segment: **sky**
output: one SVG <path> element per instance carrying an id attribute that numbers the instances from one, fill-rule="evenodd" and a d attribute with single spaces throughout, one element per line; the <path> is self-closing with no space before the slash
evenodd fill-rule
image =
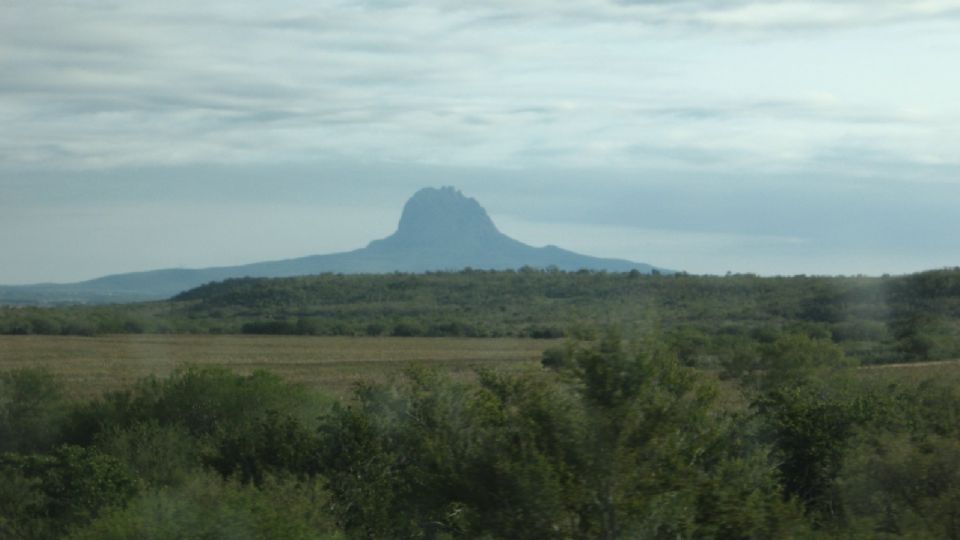
<path id="1" fill-rule="evenodd" d="M 114 273 L 161 268 L 229 265 L 356 249 L 395 230 L 404 201 L 421 187 L 451 185 L 480 201 L 503 232 L 532 245 L 553 244 L 591 255 L 624 258 L 693 273 L 890 275 L 960 264 L 960 0 L 493 0 L 482 2 L 439 0 L 298 1 L 0 0 L 0 284 L 72 282 Z"/>

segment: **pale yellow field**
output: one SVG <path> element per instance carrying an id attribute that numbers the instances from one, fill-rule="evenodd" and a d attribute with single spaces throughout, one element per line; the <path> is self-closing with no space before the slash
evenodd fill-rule
<path id="1" fill-rule="evenodd" d="M 339 395 L 346 395 L 355 382 L 366 379 L 383 380 L 413 363 L 440 367 L 456 373 L 470 372 L 474 368 L 483 366 L 515 370 L 538 368 L 542 351 L 557 342 L 548 340 L 516 339 L 344 337 L 172 335 L 118 335 L 97 337 L 49 336 L 0 336 L 0 371 L 26 367 L 45 367 L 64 381 L 70 394 L 78 398 L 86 398 L 129 385 L 138 379 L 150 375 L 165 376 L 178 367 L 190 364 L 226 366 L 244 374 L 257 369 L 267 369 L 289 380 L 324 389 Z"/>

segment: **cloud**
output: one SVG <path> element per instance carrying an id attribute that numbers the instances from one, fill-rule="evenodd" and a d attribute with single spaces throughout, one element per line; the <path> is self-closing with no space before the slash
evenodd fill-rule
<path id="1" fill-rule="evenodd" d="M 943 27 L 929 32 L 940 41 L 922 45 L 894 39 L 888 26 L 953 23 L 960 3 L 951 1 L 649 1 L 565 0 L 497 1 L 475 4 L 450 1 L 280 2 L 268 5 L 216 2 L 115 3 L 89 1 L 14 3 L 0 25 L 0 119 L 12 135 L 0 137 L 0 161 L 10 166 L 69 169 L 201 163 L 256 163 L 312 160 L 365 159 L 456 166 L 534 167 L 549 162 L 572 167 L 727 166 L 762 168 L 801 167 L 845 138 L 876 150 L 903 148 L 903 162 L 952 159 L 957 111 L 952 97 L 958 88 L 943 75 L 955 41 Z M 883 55 L 886 61 L 904 70 L 917 63 L 910 91 L 900 90 L 896 75 L 872 66 L 874 45 L 895 42 L 906 52 Z M 794 37 L 793 30 L 833 32 L 816 42 Z M 842 29 L 875 27 L 865 35 L 835 34 Z"/>
<path id="2" fill-rule="evenodd" d="M 631 18 L 634 22 L 696 27 L 721 31 L 754 32 L 819 31 L 848 28 L 903 24 L 917 21 L 953 19 L 960 18 L 960 2 L 953 0 L 934 0 L 905 2 L 897 0 L 686 0 L 673 1 L 652 0 L 615 0 L 616 16 Z"/>
<path id="3" fill-rule="evenodd" d="M 844 271 L 884 253 L 902 252 L 924 262 L 956 251 L 956 183 L 960 175 L 960 80 L 953 74 L 960 45 L 960 0 L 646 0 L 337 1 L 283 0 L 272 3 L 196 1 L 18 0 L 5 3 L 0 23 L 0 216 L 9 231 L 39 231 L 18 243 L 18 233 L 0 234 L 0 248 L 13 260 L 28 261 L 43 244 L 85 257 L 80 239 L 57 243 L 45 238 L 104 226 L 150 232 L 134 222 L 145 214 L 159 226 L 185 206 L 217 217 L 207 221 L 187 215 L 194 227 L 211 227 L 193 253 L 216 241 L 224 219 L 243 220 L 224 206 L 235 203 L 262 222 L 279 220 L 272 234 L 299 239 L 270 246 L 294 257 L 316 236 L 316 253 L 344 248 L 337 238 L 350 212 L 335 213 L 338 224 L 305 218 L 335 208 L 397 209 L 411 192 L 424 185 L 457 184 L 496 214 L 522 221 L 546 243 L 564 243 L 548 235 L 554 225 L 572 235 L 578 225 L 609 238 L 609 255 L 631 255 L 614 240 L 630 233 L 660 251 L 633 257 L 677 268 L 751 270 L 733 260 L 767 253 L 766 270 L 847 261 Z M 71 211 L 112 206 L 132 209 L 97 220 Z M 122 266 L 144 268 L 179 258 L 160 252 Z M 156 242 L 175 246 L 188 231 L 174 224 Z M 295 215 L 318 230 L 307 236 L 283 219 Z M 243 260 L 279 256 L 250 244 Z M 359 225 L 350 239 L 369 239 L 381 233 Z M 34 271 L 26 261 L 20 267 L 24 280 Z M 97 251 L 108 259 L 109 243 L 100 243 Z M 195 257 L 182 264 L 209 264 Z M 145 200 L 157 204 L 141 214 Z"/>

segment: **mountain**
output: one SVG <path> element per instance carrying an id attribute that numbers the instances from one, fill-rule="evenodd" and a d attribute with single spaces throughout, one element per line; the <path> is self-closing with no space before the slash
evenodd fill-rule
<path id="1" fill-rule="evenodd" d="M 112 275 L 73 284 L 46 284 L 0 287 L 0 303 L 12 304 L 125 302 L 164 299 L 183 291 L 209 282 L 238 277 L 284 277 L 332 272 L 339 273 L 374 273 L 458 270 L 468 267 L 479 269 L 515 269 L 525 266 L 540 268 L 552 267 L 570 271 L 585 269 L 621 272 L 636 270 L 647 273 L 656 269 L 650 265 L 619 259 L 598 258 L 579 254 L 554 246 L 534 247 L 515 240 L 500 232 L 481 205 L 452 187 L 420 189 L 406 203 L 396 232 L 385 238 L 373 241 L 367 247 L 347 252 L 235 266 L 198 269 L 168 269 Z"/>

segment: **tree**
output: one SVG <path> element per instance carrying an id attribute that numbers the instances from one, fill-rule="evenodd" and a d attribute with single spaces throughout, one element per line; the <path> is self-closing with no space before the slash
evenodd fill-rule
<path id="1" fill-rule="evenodd" d="M 0 492 L 0 503 L 10 509 L 11 490 L 23 498 L 13 514 L 6 514 L 1 522 L 7 529 L 26 533 L 26 538 L 43 538 L 60 537 L 69 528 L 86 523 L 108 508 L 121 506 L 137 492 L 137 483 L 118 461 L 97 451 L 74 446 L 62 446 L 50 455 L 0 454 L 0 477 L 5 477 L 7 481 Z"/>
<path id="2" fill-rule="evenodd" d="M 433 538 L 443 534 L 457 537 L 556 538 L 691 537 L 714 535 L 729 537 L 774 536 L 792 528 L 798 517 L 791 503 L 782 501 L 773 468 L 764 462 L 762 450 L 738 443 L 737 422 L 712 410 L 714 391 L 654 340 L 629 347 L 612 331 L 596 344 L 571 344 L 568 361 L 549 371 L 525 375 L 479 372 L 477 385 L 453 382 L 432 371 L 415 370 L 390 385 L 368 385 L 358 389 L 355 406 L 338 406 L 320 423 L 321 459 L 339 522 L 349 534 L 364 538 Z"/>
<path id="3" fill-rule="evenodd" d="M 772 445 L 785 495 L 799 499 L 816 523 L 823 523 L 840 518 L 843 514 L 841 502 L 837 495 L 835 484 L 856 429 L 877 415 L 876 400 L 870 396 L 857 392 L 848 385 L 833 381 L 829 384 L 817 379 L 793 380 L 792 385 L 781 385 L 768 390 L 752 403 L 762 420 L 764 437 Z"/>
<path id="4" fill-rule="evenodd" d="M 66 414 L 66 405 L 64 401 L 62 385 L 51 373 L 43 369 L 29 368 L 0 373 L 0 451 L 31 452 L 48 450 L 54 445 L 60 435 L 59 431 Z"/>

